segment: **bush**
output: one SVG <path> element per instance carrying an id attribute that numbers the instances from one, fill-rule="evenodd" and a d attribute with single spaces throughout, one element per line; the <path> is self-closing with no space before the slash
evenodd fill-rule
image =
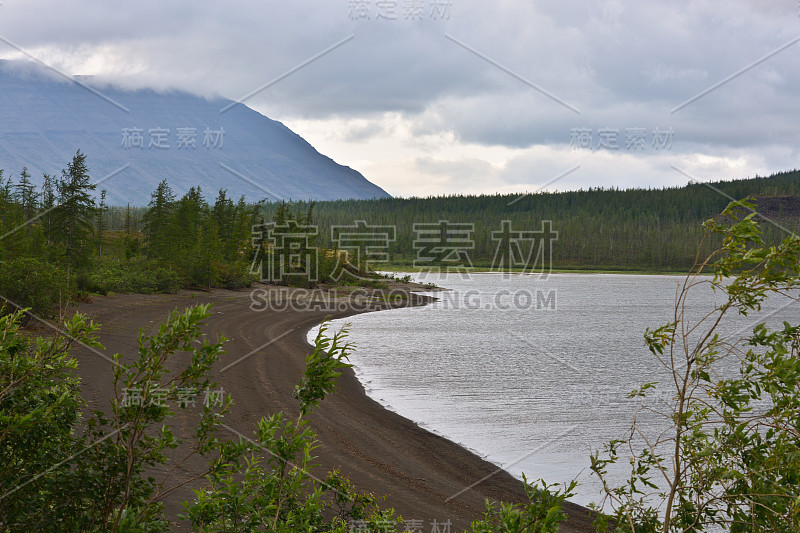
<path id="1" fill-rule="evenodd" d="M 149 262 L 108 262 L 97 266 L 93 271 L 80 273 L 77 278 L 78 289 L 81 290 L 105 295 L 110 292 L 123 293 L 174 293 L 181 287 L 180 278 L 178 274 L 168 269 Z"/>
<path id="2" fill-rule="evenodd" d="M 636 414 L 626 438 L 614 440 L 591 456 L 591 470 L 604 482 L 605 502 L 613 509 L 613 515 L 599 520 L 603 531 L 669 533 L 675 531 L 800 532 L 800 325 L 787 323 L 772 329 L 764 323 L 771 315 L 761 309 L 767 297 L 788 298 L 784 306 L 796 305 L 800 297 L 800 238 L 793 233 L 776 246 L 765 245 L 752 202 L 744 201 L 731 203 L 721 215 L 704 223 L 708 237 L 719 237 L 723 245 L 698 263 L 678 288 L 671 322 L 647 331 L 644 338 L 657 363 L 672 373 L 663 383 L 646 383 L 628 396 L 643 399 L 639 412 L 657 417 L 662 427 L 641 423 Z M 712 311 L 694 319 L 687 311 L 690 293 L 702 285 L 710 285 L 719 300 Z M 630 477 L 620 486 L 609 485 L 608 468 L 617 463 L 629 463 Z M 727 322 L 737 315 L 757 318 L 760 323 L 748 332 Z M 652 392 L 663 390 L 668 400 L 654 401 Z"/>
<path id="3" fill-rule="evenodd" d="M 117 393 L 107 413 L 97 411 L 83 423 L 79 415 L 80 383 L 69 351 L 78 343 L 102 349 L 97 339 L 98 326 L 79 314 L 63 324 L 66 334 L 30 342 L 19 332 L 19 313 L 0 318 L 0 458 L 0 531 L 127 531 L 153 532 L 169 530 L 162 501 L 172 490 L 164 488 L 174 468 L 193 455 L 207 457 L 203 487 L 195 490 L 195 500 L 183 504 L 193 531 L 211 532 L 254 531 L 325 531 L 344 533 L 350 520 L 363 520 L 370 524 L 397 520 L 390 511 L 378 510 L 375 496 L 354 491 L 349 481 L 334 470 L 321 480 L 311 474 L 316 437 L 306 418 L 333 389 L 351 351 L 344 330 L 327 337 L 323 326 L 306 361 L 306 373 L 295 389 L 300 415 L 293 419 L 280 412 L 262 418 L 254 425 L 254 439 L 222 439 L 223 421 L 233 402 L 228 394 L 220 393 L 219 402 L 206 403 L 200 410 L 179 401 L 187 392 L 222 390 L 210 377 L 211 369 L 223 353 L 224 336 L 214 343 L 201 339 L 203 322 L 210 317 L 208 304 L 176 312 L 150 336 L 139 333 L 137 357 L 124 361 L 120 354 L 114 356 L 114 389 Z M 168 457 L 167 451 L 177 447 L 178 440 L 169 427 L 177 422 L 184 426 L 188 419 L 196 422 L 182 459 Z M 187 354 L 178 373 L 170 374 L 164 367 L 178 353 Z M 137 391 L 136 401 L 122 395 L 123 391 Z M 161 468 L 160 480 L 150 474 Z"/>
<path id="4" fill-rule="evenodd" d="M 216 273 L 216 278 L 220 287 L 227 289 L 233 289 L 246 288 L 251 286 L 253 282 L 258 281 L 257 276 L 250 273 L 249 265 L 239 264 L 215 263 L 213 266 Z"/>
<path id="5" fill-rule="evenodd" d="M 481 520 L 474 521 L 468 533 L 516 532 L 543 533 L 555 533 L 559 531 L 562 523 L 568 518 L 562 507 L 567 499 L 575 495 L 574 490 L 577 486 L 577 481 L 572 481 L 563 485 L 556 484 L 548 485 L 542 479 L 531 484 L 523 474 L 527 502 L 519 503 L 498 503 L 486 501 L 486 509 Z"/>
<path id="6" fill-rule="evenodd" d="M 66 272 L 58 267 L 34 258 L 18 258 L 0 263 L 0 296 L 4 300 L 1 304 L 5 309 L 2 314 L 21 308 L 29 308 L 34 314 L 44 317 L 50 317 L 57 316 L 61 303 L 66 304 L 69 298 L 69 292 L 66 280 Z"/>

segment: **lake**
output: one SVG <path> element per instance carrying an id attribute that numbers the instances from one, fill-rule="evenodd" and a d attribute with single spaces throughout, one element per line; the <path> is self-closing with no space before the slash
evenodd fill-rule
<path id="1" fill-rule="evenodd" d="M 684 276 L 587 274 L 554 274 L 544 278 L 525 275 L 485 274 L 430 274 L 414 276 L 416 281 L 433 282 L 452 291 L 430 293 L 441 300 L 428 306 L 368 313 L 333 322 L 335 328 L 351 322 L 351 339 L 357 347 L 350 360 L 369 395 L 390 409 L 478 453 L 517 476 L 524 472 L 529 479 L 544 478 L 548 483 L 579 479 L 577 503 L 600 502 L 600 483 L 589 471 L 589 454 L 612 439 L 627 436 L 638 401 L 626 399 L 625 394 L 645 382 L 666 381 L 669 375 L 645 346 L 644 330 L 672 321 L 676 289 Z M 768 302 L 764 309 L 769 324 L 799 320 L 798 306 L 785 299 Z M 705 284 L 690 299 L 692 314 L 696 319 L 724 300 Z M 755 320 L 737 318 L 725 330 L 730 333 L 752 327 Z M 660 427 L 657 420 L 643 420 L 652 431 Z M 622 481 L 622 471 L 615 471 L 614 479 Z"/>

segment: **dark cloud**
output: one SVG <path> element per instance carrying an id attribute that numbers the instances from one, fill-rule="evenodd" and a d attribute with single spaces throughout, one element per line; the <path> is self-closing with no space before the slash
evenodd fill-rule
<path id="1" fill-rule="evenodd" d="M 378 117 L 399 112 L 415 134 L 428 135 L 451 132 L 458 142 L 522 149 L 543 145 L 561 148 L 569 144 L 571 128 L 674 128 L 676 154 L 702 149 L 714 153 L 770 151 L 770 164 L 787 165 L 779 154 L 795 154 L 799 142 L 795 124 L 800 108 L 795 91 L 800 82 L 800 43 L 790 46 L 674 113 L 673 109 L 799 36 L 797 6 L 791 3 L 741 0 L 724 4 L 688 1 L 662 3 L 623 1 L 544 0 L 540 2 L 453 0 L 448 17 L 434 18 L 427 0 L 420 20 L 407 20 L 404 0 L 396 2 L 396 20 L 379 19 L 375 2 L 370 2 L 370 20 L 354 20 L 347 0 L 320 2 L 314 0 L 202 2 L 180 0 L 127 2 L 42 0 L 37 2 L 10 1 L 0 6 L 0 36 L 57 67 L 75 73 L 90 73 L 121 86 L 187 90 L 202 95 L 238 99 L 253 92 L 335 44 L 351 38 L 327 54 L 248 98 L 245 103 L 278 120 L 373 120 L 351 129 L 347 141 L 359 142 L 387 134 Z M 10 46 L 0 43 L 3 57 L 20 56 Z M 578 115 L 556 99 L 581 110 Z"/>

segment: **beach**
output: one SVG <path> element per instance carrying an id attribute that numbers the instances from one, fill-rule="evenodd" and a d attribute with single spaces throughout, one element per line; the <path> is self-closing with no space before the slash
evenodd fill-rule
<path id="1" fill-rule="evenodd" d="M 79 304 L 78 309 L 102 325 L 99 337 L 108 358 L 117 352 L 127 356 L 135 352 L 137 331 L 151 332 L 174 311 L 203 303 L 214 304 L 203 331 L 213 341 L 223 334 L 230 340 L 225 345 L 226 353 L 214 369 L 214 378 L 236 403 L 225 419 L 230 435 L 251 436 L 256 423 L 262 417 L 283 410 L 289 417 L 297 416 L 297 403 L 292 394 L 303 373 L 305 357 L 311 350 L 306 340 L 307 331 L 328 317 L 340 318 L 364 311 L 397 306 L 424 305 L 427 297 L 411 293 L 412 286 L 392 286 L 392 295 L 405 294 L 376 304 L 348 306 L 346 294 L 329 306 L 318 300 L 308 300 L 306 291 L 262 286 L 259 299 L 252 299 L 250 291 L 184 291 L 171 295 L 114 295 Z M 525 497 L 522 482 L 463 447 L 421 428 L 415 423 L 387 409 L 368 397 L 351 368 L 338 379 L 336 391 L 325 399 L 310 418 L 318 437 L 316 476 L 335 468 L 351 480 L 357 489 L 385 497 L 381 507 L 393 507 L 403 518 L 423 523 L 422 531 L 430 532 L 433 524 L 451 524 L 451 531 L 462 531 L 483 514 L 486 500 L 523 501 Z M 105 357 L 84 348 L 76 348 L 73 354 L 78 360 L 83 392 L 90 408 L 105 408 L 114 393 L 112 365 Z M 565 508 L 570 518 L 561 531 L 593 531 L 588 509 L 569 503 Z M 191 489 L 203 486 L 197 479 L 175 490 L 165 500 L 168 516 L 175 517 L 181 510 L 179 502 L 192 498 Z M 173 484 L 193 480 L 202 469 L 203 459 L 194 456 L 171 474 Z M 174 432 L 178 435 L 191 432 L 191 420 L 179 417 Z M 402 346 L 398 346 L 398 356 L 402 357 Z"/>

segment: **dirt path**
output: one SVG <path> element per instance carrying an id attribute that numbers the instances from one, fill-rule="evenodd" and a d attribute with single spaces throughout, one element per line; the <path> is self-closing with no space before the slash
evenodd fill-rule
<path id="1" fill-rule="evenodd" d="M 415 423 L 385 409 L 367 396 L 352 371 L 348 370 L 339 380 L 336 392 L 325 400 L 311 419 L 321 445 L 316 451 L 321 468 L 320 474 L 337 467 L 359 489 L 386 496 L 385 505 L 393 507 L 405 518 L 423 521 L 425 533 L 431 530 L 430 523 L 451 521 L 453 532 L 463 530 L 483 512 L 485 498 L 519 502 L 524 496 L 521 482 L 458 445 L 418 427 Z M 150 331 L 166 319 L 171 311 L 206 302 L 215 304 L 204 332 L 213 340 L 223 334 L 231 340 L 225 346 L 227 351 L 216 371 L 216 378 L 236 403 L 225 422 L 242 434 L 250 436 L 257 421 L 263 416 L 282 410 L 295 417 L 297 409 L 291 392 L 303 373 L 305 355 L 311 350 L 306 341 L 307 331 L 329 315 L 338 318 L 354 314 L 345 310 L 283 308 L 252 311 L 249 291 L 214 291 L 210 293 L 183 292 L 176 295 L 115 295 L 79 305 L 79 310 L 102 324 L 100 340 L 106 346 L 106 355 L 134 353 L 139 328 Z M 112 394 L 112 366 L 109 361 L 85 349 L 75 352 L 84 382 L 83 391 L 91 406 L 105 407 Z M 586 509 L 569 504 L 570 522 L 562 531 L 592 531 Z M 177 503 L 192 497 L 187 487 L 174 493 L 167 503 L 168 513 L 173 516 L 182 509 Z M 189 462 L 175 474 L 177 478 L 184 479 L 201 469 L 201 462 Z M 420 296 L 411 295 L 404 305 L 420 304 Z M 453 495 L 473 485 L 470 489 L 451 499 Z M 175 428 L 175 434 L 190 427 Z"/>

